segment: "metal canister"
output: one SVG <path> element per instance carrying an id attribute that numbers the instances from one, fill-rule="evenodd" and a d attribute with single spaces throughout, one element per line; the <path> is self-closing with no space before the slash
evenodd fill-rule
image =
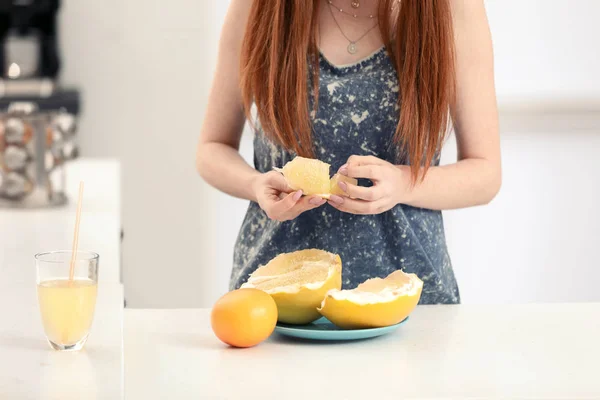
<path id="1" fill-rule="evenodd" d="M 7 112 L 0 112 L 0 207 L 32 208 L 60 205 L 66 203 L 64 163 L 77 157 L 76 131 L 75 116 L 63 109 L 53 110 L 40 110 L 34 102 L 16 102 L 9 105 Z"/>

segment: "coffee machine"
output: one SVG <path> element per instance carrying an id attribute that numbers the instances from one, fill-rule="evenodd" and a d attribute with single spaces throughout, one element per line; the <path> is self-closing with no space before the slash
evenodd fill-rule
<path id="1" fill-rule="evenodd" d="M 60 58 L 57 34 L 57 15 L 60 7 L 59 0 L 0 0 L 0 207 L 14 207 L 25 208 L 51 206 L 64 204 L 67 200 L 64 191 L 65 173 L 64 164 L 77 156 L 76 135 L 77 118 L 80 112 L 80 97 L 77 89 L 63 87 L 59 84 Z"/>

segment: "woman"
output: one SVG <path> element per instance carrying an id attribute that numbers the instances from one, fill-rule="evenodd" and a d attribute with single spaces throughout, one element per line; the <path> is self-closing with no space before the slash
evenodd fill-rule
<path id="1" fill-rule="evenodd" d="M 441 210 L 486 204 L 496 196 L 501 184 L 500 155 L 491 40 L 483 0 L 233 0 L 222 32 L 218 63 L 199 143 L 196 163 L 201 176 L 210 184 L 228 194 L 251 201 L 235 247 L 231 289 L 239 287 L 255 269 L 278 254 L 306 248 L 318 248 L 340 254 L 343 262 L 343 286 L 348 289 L 371 277 L 384 276 L 397 269 L 416 273 L 424 282 L 421 304 L 461 302 L 445 241 Z M 328 201 L 291 190 L 273 167 L 280 167 L 297 155 L 317 158 L 332 165 L 333 170 L 359 179 L 359 185 L 340 185 L 349 196 L 332 196 Z M 238 154 L 241 133 L 252 105 L 256 105 L 253 169 Z M 456 164 L 439 166 L 439 154 L 451 120 L 456 135 L 458 152 Z"/>

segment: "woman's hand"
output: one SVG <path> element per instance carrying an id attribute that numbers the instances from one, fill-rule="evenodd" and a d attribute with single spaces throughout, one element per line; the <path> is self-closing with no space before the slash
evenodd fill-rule
<path id="1" fill-rule="evenodd" d="M 345 165 L 341 167 L 338 173 L 351 177 L 368 179 L 373 182 L 373 186 L 369 187 L 358 186 L 340 182 L 338 186 L 350 197 L 331 196 L 328 203 L 341 211 L 356 214 L 378 214 L 389 210 L 404 200 L 409 192 L 410 172 L 407 167 L 394 165 L 388 162 L 373 156 L 351 156 Z"/>
<path id="2" fill-rule="evenodd" d="M 257 202 L 271 220 L 284 221 L 293 220 L 302 213 L 308 210 L 313 209 L 325 204 L 326 200 L 318 196 L 302 196 L 302 190 L 292 191 L 287 184 L 283 176 L 279 172 L 271 171 L 260 175 L 253 181 L 252 188 Z"/>

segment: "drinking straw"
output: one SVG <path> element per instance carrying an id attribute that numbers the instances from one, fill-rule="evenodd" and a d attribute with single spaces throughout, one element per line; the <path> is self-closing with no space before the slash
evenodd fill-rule
<path id="1" fill-rule="evenodd" d="M 80 181 L 79 188 L 79 194 L 76 215 L 74 234 L 71 257 L 69 279 L 70 283 L 72 283 L 74 276 L 74 269 L 75 265 L 78 242 L 79 230 L 81 215 L 82 204 L 83 190 L 84 185 L 83 181 Z"/>

